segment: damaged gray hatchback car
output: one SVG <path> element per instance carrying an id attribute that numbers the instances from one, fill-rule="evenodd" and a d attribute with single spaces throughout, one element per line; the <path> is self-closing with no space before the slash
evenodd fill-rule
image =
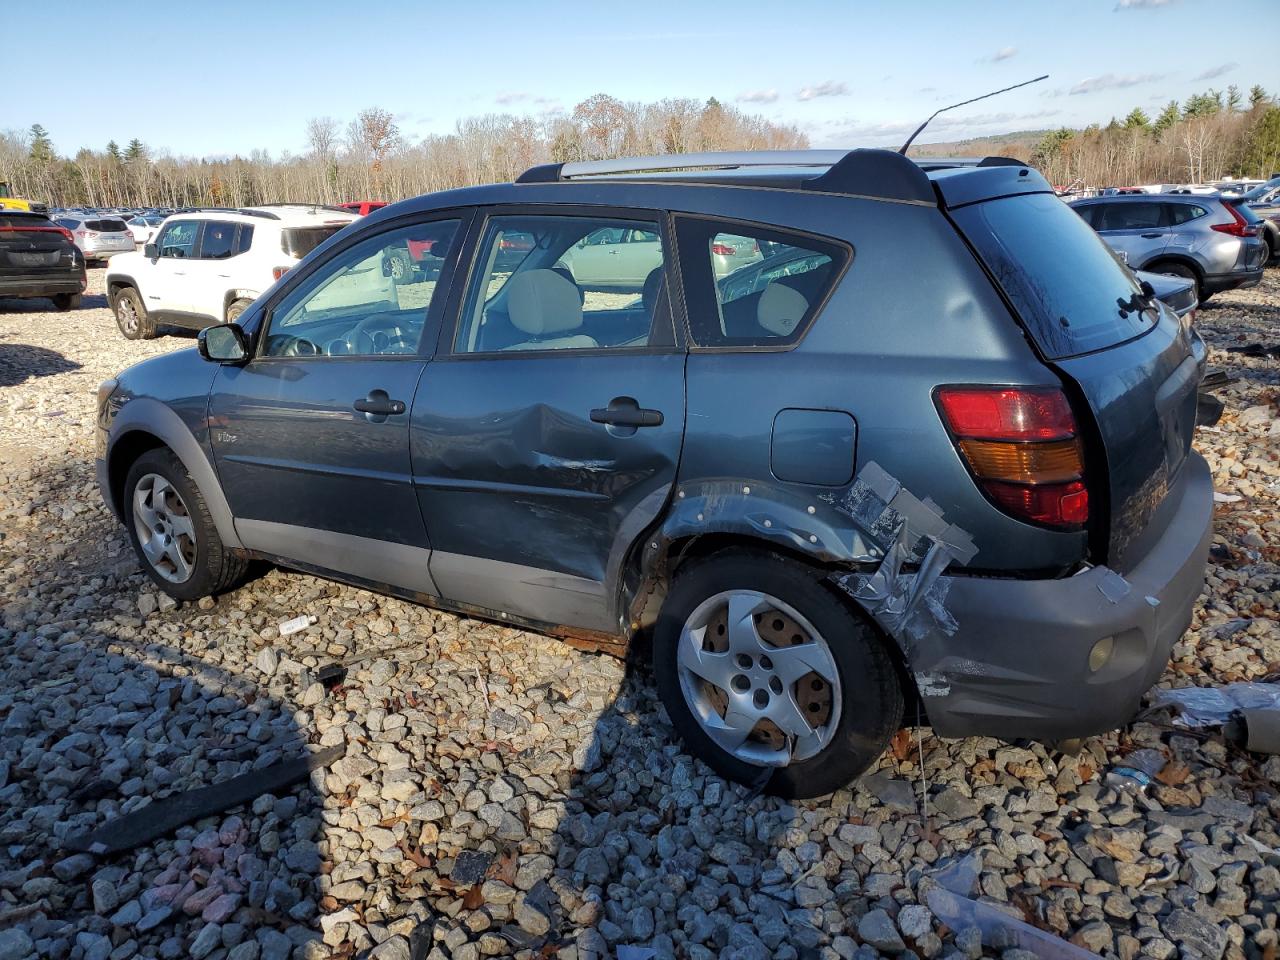
<path id="1" fill-rule="evenodd" d="M 915 161 L 884 150 L 689 155 L 534 167 L 515 182 L 439 193 L 385 207 L 324 242 L 231 324 L 203 330 L 197 350 L 148 359 L 101 386 L 98 429 L 99 483 L 153 580 L 172 596 L 190 600 L 234 587 L 252 557 L 619 651 L 637 634 L 651 631 L 653 671 L 667 710 L 691 750 L 726 776 L 791 796 L 819 796 L 847 784 L 873 763 L 905 716 L 947 736 L 1062 739 L 1102 732 L 1128 721 L 1188 624 L 1203 581 L 1213 505 L 1209 470 L 1190 447 L 1205 353 L 1199 338 L 1128 271 L 1036 172 L 1011 160 Z M 426 248 L 440 268 L 409 283 L 388 283 L 392 260 Z"/>

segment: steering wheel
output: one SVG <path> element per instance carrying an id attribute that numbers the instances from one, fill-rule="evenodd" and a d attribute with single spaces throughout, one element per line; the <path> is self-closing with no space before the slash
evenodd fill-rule
<path id="1" fill-rule="evenodd" d="M 412 335 L 401 328 L 398 319 L 381 314 L 374 314 L 359 322 L 349 335 L 344 339 L 353 353 L 361 353 L 414 352 L 417 347 L 417 341 Z M 361 350 L 360 337 L 367 337 L 370 349 L 366 351 Z M 387 337 L 380 328 L 395 332 L 395 336 Z M 401 347 L 407 349 L 390 351 L 387 347 Z M 383 339 L 379 341 L 378 336 L 382 335 Z"/>

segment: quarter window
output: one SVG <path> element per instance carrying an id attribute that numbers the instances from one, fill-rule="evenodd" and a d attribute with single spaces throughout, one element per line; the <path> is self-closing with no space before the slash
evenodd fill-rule
<path id="1" fill-rule="evenodd" d="M 163 232 L 158 242 L 159 256 L 171 258 L 190 258 L 194 253 L 199 224 L 199 221 L 182 221 L 169 225 Z"/>
<path id="2" fill-rule="evenodd" d="M 455 353 L 478 353 L 610 348 L 642 348 L 658 340 L 665 328 L 669 340 L 670 323 L 665 292 L 665 260 L 660 226 L 655 222 L 564 216 L 516 216 L 490 218 L 481 244 L 454 346 Z"/>
<path id="3" fill-rule="evenodd" d="M 677 226 L 691 337 L 698 347 L 782 346 L 798 342 L 827 298 L 852 255 L 847 247 L 818 239 L 693 218 L 679 218 Z"/>
<path id="4" fill-rule="evenodd" d="M 352 246 L 322 264 L 273 308 L 261 355 L 270 357 L 416 355 L 440 277 L 440 267 L 457 235 L 458 221 L 450 220 L 413 225 L 374 236 Z M 433 254 L 406 266 L 402 259 L 414 249 Z"/>
<path id="5" fill-rule="evenodd" d="M 1184 224 L 1207 214 L 1204 208 L 1193 204 L 1178 203 L 1167 205 L 1167 214 L 1169 225 L 1174 226 Z"/>

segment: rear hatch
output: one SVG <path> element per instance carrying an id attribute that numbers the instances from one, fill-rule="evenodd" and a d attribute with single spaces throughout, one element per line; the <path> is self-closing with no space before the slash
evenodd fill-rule
<path id="1" fill-rule="evenodd" d="M 990 189 L 949 189 L 938 184 L 945 200 L 950 192 L 960 201 L 948 212 L 1002 290 L 1043 359 L 1058 371 L 1082 421 L 1085 407 L 1092 416 L 1094 436 L 1089 446 L 1091 522 L 1095 555 L 1105 551 L 1105 562 L 1123 572 L 1139 561 L 1165 521 L 1161 507 L 1187 459 L 1193 435 L 1201 359 L 1187 330 L 1169 308 L 1145 296 L 1138 281 L 1099 237 L 1036 176 L 1009 169 L 972 172 L 991 180 Z M 1023 178 L 1002 191 L 999 181 L 1005 175 Z M 1035 180 L 1047 191 L 1034 193 Z"/>
<path id="2" fill-rule="evenodd" d="M 13 215 L 0 213 L 0 274 L 10 277 L 17 276 L 29 277 L 52 273 L 65 273 L 70 269 L 74 260 L 74 247 L 64 231 L 43 217 Z"/>

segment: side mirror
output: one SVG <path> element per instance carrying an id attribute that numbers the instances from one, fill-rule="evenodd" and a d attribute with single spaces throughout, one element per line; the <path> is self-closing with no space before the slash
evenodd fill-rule
<path id="1" fill-rule="evenodd" d="M 197 346 L 199 354 L 205 360 L 222 364 L 232 364 L 241 363 L 247 360 L 250 352 L 248 340 L 242 328 L 237 323 L 230 323 L 205 328 L 200 331 L 197 338 Z"/>
<path id="2" fill-rule="evenodd" d="M 1140 282 L 1140 287 L 1144 295 L 1149 298 L 1155 298 L 1157 292 L 1149 281 L 1144 280 Z"/>
<path id="3" fill-rule="evenodd" d="M 157 259 L 159 256 L 158 249 L 155 243 L 147 243 L 144 247 L 144 255 L 150 259 Z"/>

